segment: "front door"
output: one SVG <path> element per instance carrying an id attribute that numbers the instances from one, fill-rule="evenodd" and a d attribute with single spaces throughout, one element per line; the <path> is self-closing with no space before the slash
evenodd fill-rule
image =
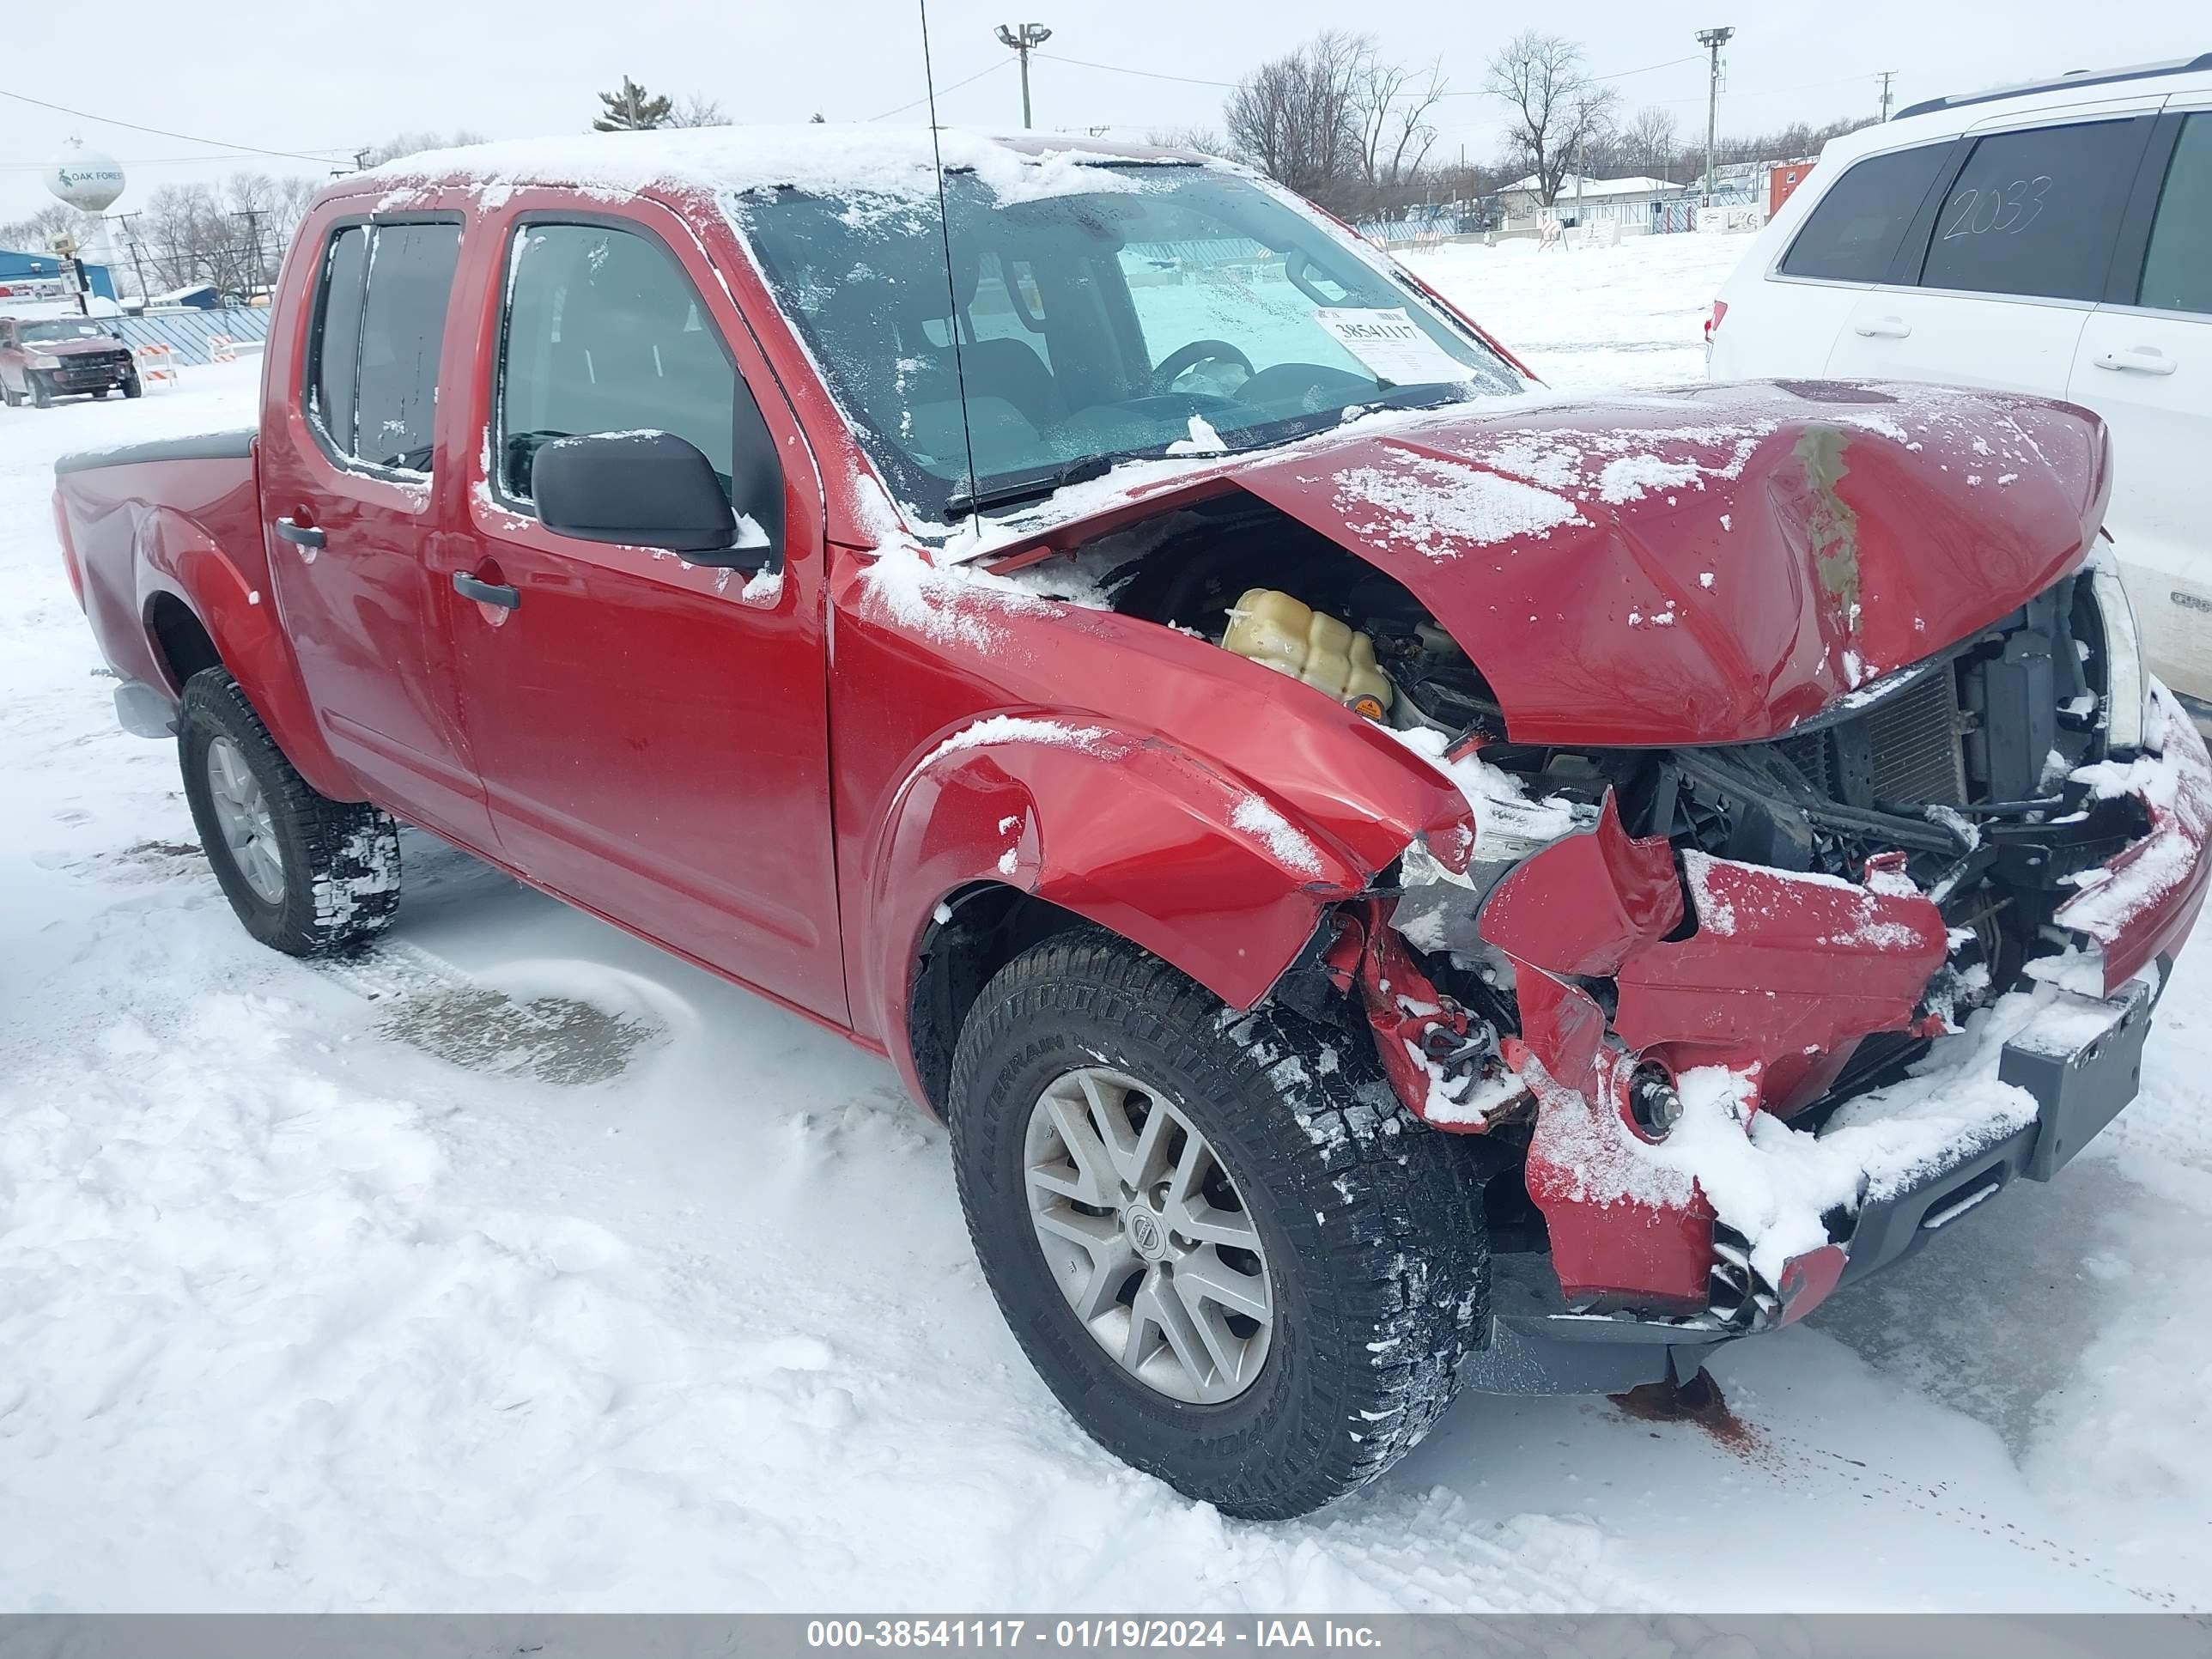
<path id="1" fill-rule="evenodd" d="M 444 579 L 468 578 L 468 594 L 449 592 L 467 729 L 507 860 L 532 881 L 805 1010 L 842 1022 L 846 1012 L 830 835 L 820 495 L 797 423 L 739 319 L 702 297 L 727 295 L 681 220 L 640 204 L 621 219 L 530 213 L 526 199 L 511 212 L 504 313 L 492 323 L 493 374 L 477 393 L 489 474 L 475 483 Z M 701 448 L 728 485 L 735 510 L 753 519 L 785 554 L 783 569 L 757 580 L 657 550 L 567 538 L 545 529 L 532 507 L 532 464 L 538 447 L 553 437 L 642 430 L 671 432 Z"/>
<path id="2" fill-rule="evenodd" d="M 428 565 L 443 480 L 433 475 L 440 363 L 463 231 L 457 219 L 343 223 L 324 227 L 317 276 L 307 312 L 283 329 L 301 375 L 296 391 L 272 386 L 264 411 L 261 463 L 268 556 L 276 603 L 327 743 L 380 804 L 476 848 L 492 846 L 490 823 L 455 711 L 443 605 L 434 603 Z"/>
<path id="3" fill-rule="evenodd" d="M 1935 381 L 2063 397 L 2088 309 L 2102 297 L 2118 222 L 2150 124 L 2147 118 L 2109 112 L 2100 118 L 1986 133 L 1975 138 L 1925 228 L 1925 246 L 1905 250 L 1906 268 L 1856 299 L 1829 356 L 1826 372 L 1833 378 Z"/>
<path id="4" fill-rule="evenodd" d="M 2104 417 L 2114 441 L 2115 483 L 2107 523 L 2142 628 L 2149 668 L 2172 686 L 2200 699 L 2212 700 L 2212 522 L 2204 473 L 2212 448 L 2212 108 L 2181 116 L 2137 273 L 2124 273 L 2126 303 L 2103 306 L 2091 315 L 2081 340 L 2067 396 Z"/>

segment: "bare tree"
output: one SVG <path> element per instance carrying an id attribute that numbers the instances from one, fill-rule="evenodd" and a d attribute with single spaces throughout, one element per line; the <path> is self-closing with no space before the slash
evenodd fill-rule
<path id="1" fill-rule="evenodd" d="M 1354 81 L 1352 111 L 1358 125 L 1358 155 L 1364 180 L 1372 192 L 1394 191 L 1418 176 L 1438 134 L 1426 118 L 1448 90 L 1438 63 L 1419 71 L 1382 62 L 1363 38 Z"/>
<path id="2" fill-rule="evenodd" d="M 720 101 L 705 94 L 693 93 L 675 106 L 662 125 L 673 128 L 708 128 L 733 125 L 732 119 Z"/>
<path id="3" fill-rule="evenodd" d="M 1290 53 L 1265 64 L 1241 82 L 1228 100 L 1224 112 L 1230 143 L 1237 154 L 1278 182 L 1327 204 L 1335 199 L 1340 185 L 1359 175 L 1360 142 L 1355 96 L 1370 52 L 1363 38 L 1326 30 Z"/>
<path id="4" fill-rule="evenodd" d="M 358 153 L 357 158 L 362 167 L 373 167 L 427 151 L 480 144 L 486 141 L 483 134 L 459 128 L 448 136 L 432 131 L 410 131 L 399 132 L 378 145 L 368 146 Z"/>
<path id="5" fill-rule="evenodd" d="M 1648 106 L 1639 110 L 1618 136 L 1618 161 L 1645 175 L 1672 181 L 1671 175 L 1680 149 L 1675 115 L 1661 106 Z"/>
<path id="6" fill-rule="evenodd" d="M 1581 46 L 1560 37 L 1524 30 L 1491 58 L 1486 88 L 1509 107 L 1509 143 L 1515 155 L 1531 172 L 1541 204 L 1553 206 L 1571 165 L 1610 130 L 1620 100 L 1618 93 L 1591 80 L 1583 70 Z"/>
<path id="7" fill-rule="evenodd" d="M 50 252 L 57 240 L 66 237 L 81 244 L 90 237 L 94 228 L 91 217 L 58 201 L 43 207 L 21 220 L 0 224 L 0 247 L 30 252 Z"/>
<path id="8" fill-rule="evenodd" d="M 1227 155 L 1231 148 L 1217 129 L 1194 125 L 1152 129 L 1146 131 L 1145 142 L 1154 148 L 1188 150 L 1207 155 Z"/>

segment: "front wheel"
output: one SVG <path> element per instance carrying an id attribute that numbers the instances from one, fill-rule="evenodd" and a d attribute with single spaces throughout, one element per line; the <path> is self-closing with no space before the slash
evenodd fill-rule
<path id="1" fill-rule="evenodd" d="M 52 407 L 52 393 L 48 381 L 40 374 L 33 372 L 27 376 L 30 400 L 34 407 L 43 410 Z"/>
<path id="2" fill-rule="evenodd" d="M 389 815 L 369 805 L 331 800 L 316 791 L 293 769 L 227 669 L 206 668 L 187 681 L 179 717 L 179 749 L 186 798 L 214 872 L 240 921 L 259 942 L 297 957 L 330 955 L 384 929 L 397 907 L 400 870 L 396 825 Z"/>
<path id="3" fill-rule="evenodd" d="M 139 375 L 134 372 L 121 384 L 125 399 L 137 399 L 143 396 L 143 386 Z"/>
<path id="4" fill-rule="evenodd" d="M 1306 1513 L 1379 1475 L 1419 1441 L 1454 1395 L 1457 1365 L 1486 1322 L 1487 1257 L 1480 1177 L 1469 1148 L 1410 1120 L 1380 1074 L 1370 1045 L 1271 1007 L 1239 1016 L 1175 969 L 1113 936 L 1089 930 L 1049 939 L 1012 962 L 986 987 L 964 1025 L 955 1054 L 949 1114 L 956 1174 L 971 1235 L 991 1289 L 1030 1362 L 1081 1427 L 1121 1458 L 1235 1516 L 1279 1519 Z"/>

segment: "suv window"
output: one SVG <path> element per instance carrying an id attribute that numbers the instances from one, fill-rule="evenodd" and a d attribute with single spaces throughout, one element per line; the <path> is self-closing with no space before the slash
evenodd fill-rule
<path id="1" fill-rule="evenodd" d="M 781 522 L 782 478 L 773 439 L 697 291 L 668 248 L 651 235 L 603 225 L 538 223 L 523 226 L 514 250 L 498 374 L 499 483 L 510 499 L 528 502 L 536 450 L 544 442 L 562 436 L 645 430 L 664 431 L 689 441 L 707 455 L 736 506 L 775 532 Z"/>
<path id="2" fill-rule="evenodd" d="M 2137 303 L 2146 307 L 2212 314 L 2212 112 L 2191 114 L 2185 120 L 2166 176 L 2147 251 Z"/>
<path id="3" fill-rule="evenodd" d="M 1921 278 L 1922 287 L 2085 301 L 2100 299 L 2118 224 L 2144 136 L 2141 123 L 2115 120 L 1996 133 L 1978 141 L 1937 213 Z"/>
<path id="4" fill-rule="evenodd" d="M 459 246 L 460 228 L 452 223 L 348 226 L 334 234 L 325 254 L 308 376 L 308 409 L 337 453 L 397 471 L 430 471 L 439 362 Z"/>
<path id="5" fill-rule="evenodd" d="M 1866 158 L 1850 167 L 1815 204 L 1780 266 L 1785 275 L 1877 283 L 1884 279 L 1902 240 L 1942 169 L 1953 146 L 1945 142 Z"/>

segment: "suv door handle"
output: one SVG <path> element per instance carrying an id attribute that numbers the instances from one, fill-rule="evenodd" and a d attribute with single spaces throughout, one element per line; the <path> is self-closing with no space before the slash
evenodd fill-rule
<path id="1" fill-rule="evenodd" d="M 2094 365 L 2103 369 L 2168 376 L 2177 371 L 2178 363 L 2154 347 L 2142 346 L 2103 353 L 2094 359 Z"/>
<path id="2" fill-rule="evenodd" d="M 466 571 L 456 570 L 452 576 L 453 585 L 457 592 L 469 599 L 509 611 L 519 608 L 520 595 L 516 586 L 486 583 Z"/>
<path id="3" fill-rule="evenodd" d="M 1910 325 L 1903 318 L 1892 315 L 1867 323 L 1855 325 L 1854 331 L 1863 337 L 1875 338 L 1907 338 L 1911 331 Z"/>
<path id="4" fill-rule="evenodd" d="M 303 549 L 319 549 L 325 545 L 325 533 L 321 528 L 298 523 L 289 515 L 276 519 L 275 527 L 281 538 Z"/>

